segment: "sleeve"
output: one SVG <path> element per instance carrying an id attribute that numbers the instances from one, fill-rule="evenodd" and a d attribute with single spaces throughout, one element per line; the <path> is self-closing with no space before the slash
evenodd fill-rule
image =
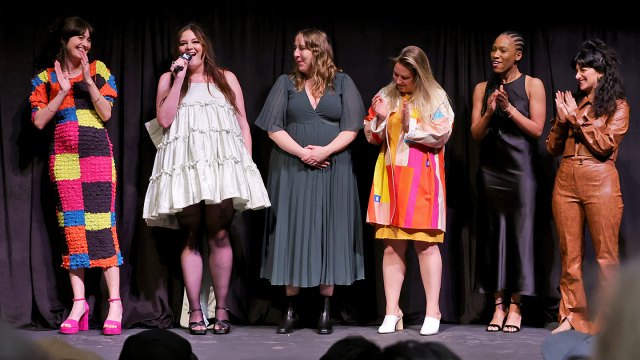
<path id="1" fill-rule="evenodd" d="M 584 141 L 584 143 L 592 153 L 598 156 L 609 156 L 619 145 L 628 129 L 629 123 L 629 107 L 627 102 L 619 100 L 616 111 L 612 117 L 605 122 L 605 127 L 599 127 L 593 124 L 595 119 L 585 114 L 581 117 L 576 119 L 571 124 L 578 134 Z"/>
<path id="2" fill-rule="evenodd" d="M 31 80 L 32 86 L 32 92 L 29 98 L 32 110 L 31 115 L 31 120 L 33 123 L 36 112 L 45 107 L 49 102 L 49 100 L 47 88 L 47 84 L 49 80 L 47 71 L 45 70 L 36 76 Z"/>
<path id="3" fill-rule="evenodd" d="M 342 86 L 342 113 L 340 121 L 340 131 L 358 131 L 364 127 L 362 120 L 365 116 L 366 113 L 362 99 L 352 79 L 347 75 L 343 73 Z"/>
<path id="4" fill-rule="evenodd" d="M 374 108 L 370 107 L 367 115 L 364 119 L 364 124 L 370 123 L 369 129 L 365 125 L 365 136 L 369 142 L 377 145 L 381 144 L 386 138 L 386 129 L 388 121 L 388 116 L 384 119 L 380 118 L 373 109 Z M 384 95 L 381 90 L 377 95 L 381 95 L 385 101 L 389 102 Z"/>
<path id="5" fill-rule="evenodd" d="M 287 75 L 281 75 L 272 88 L 267 98 L 263 108 L 256 121 L 255 120 L 255 125 L 268 132 L 275 132 L 286 129 L 286 116 L 288 104 L 288 96 L 286 86 L 286 81 L 290 81 Z"/>
<path id="6" fill-rule="evenodd" d="M 99 61 L 95 61 L 95 74 L 91 74 L 95 76 L 95 83 L 101 94 L 105 99 L 109 101 L 112 106 L 115 98 L 117 97 L 117 89 L 114 77 L 111 75 L 110 71 L 103 62 Z"/>
<path id="7" fill-rule="evenodd" d="M 567 121 L 562 121 L 557 117 L 551 120 L 551 122 L 553 125 L 550 131 L 550 135 L 548 137 L 546 141 L 547 148 L 550 154 L 556 157 L 562 155 L 564 151 L 567 136 L 569 127 Z"/>
<path id="8" fill-rule="evenodd" d="M 435 148 L 440 148 L 444 146 L 448 140 L 451 134 L 454 121 L 454 114 L 446 94 L 443 94 L 443 100 L 430 121 L 422 121 L 418 124 L 417 119 L 411 118 L 409 125 L 409 130 L 405 137 L 405 141 L 413 142 L 423 144 Z"/>

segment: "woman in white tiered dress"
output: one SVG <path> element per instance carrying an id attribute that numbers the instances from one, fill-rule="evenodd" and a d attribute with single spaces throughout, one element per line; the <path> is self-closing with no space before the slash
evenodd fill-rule
<path id="1" fill-rule="evenodd" d="M 206 237 L 209 247 L 209 263 L 216 300 L 216 307 L 213 331 L 217 334 L 227 334 L 230 330 L 226 297 L 232 268 L 232 254 L 228 230 L 235 210 L 258 209 L 271 206 L 259 172 L 251 158 L 251 138 L 245 112 L 241 88 L 235 76 L 231 72 L 217 68 L 210 43 L 200 27 L 190 24 L 181 29 L 176 36 L 175 55 L 187 52 L 194 57 L 188 62 L 180 57 L 160 79 L 157 98 L 157 122 L 163 131 L 150 131 L 158 150 L 145 200 L 143 216 L 151 226 L 180 227 L 182 236 L 181 262 L 190 310 L 189 327 L 191 334 L 206 334 L 199 298 L 203 268 L 200 244 L 202 237 Z M 173 72 L 178 65 L 182 70 Z"/>

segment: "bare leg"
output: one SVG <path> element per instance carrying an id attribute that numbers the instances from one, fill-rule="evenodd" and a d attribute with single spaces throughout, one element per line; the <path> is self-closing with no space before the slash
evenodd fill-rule
<path id="1" fill-rule="evenodd" d="M 176 215 L 181 229 L 182 243 L 181 263 L 190 311 L 201 308 L 199 298 L 202 278 L 203 264 L 199 248 L 200 241 L 203 235 L 202 233 L 201 218 L 201 204 L 194 204 L 184 209 Z M 202 312 L 197 311 L 190 314 L 189 322 L 198 322 L 203 320 Z M 205 326 L 195 326 L 193 330 L 206 330 Z"/>
<path id="2" fill-rule="evenodd" d="M 521 295 L 515 293 L 511 295 L 511 302 L 507 318 L 505 325 L 513 325 L 519 328 L 521 325 L 522 315 L 521 317 L 520 305 L 515 305 L 521 303 Z M 510 327 L 505 330 L 508 332 L 514 332 L 518 330 Z"/>
<path id="3" fill-rule="evenodd" d="M 563 331 L 572 330 L 573 328 L 573 327 L 570 322 L 565 319 L 558 327 L 551 332 L 551 334 L 555 334 Z"/>
<path id="4" fill-rule="evenodd" d="M 320 284 L 320 291 L 321 295 L 326 296 L 332 296 L 333 294 L 334 289 L 334 285 L 328 285 Z"/>
<path id="5" fill-rule="evenodd" d="M 85 297 L 84 276 L 85 272 L 85 268 L 80 268 L 76 269 L 69 269 L 70 279 L 74 297 L 74 299 L 81 299 Z M 74 301 L 73 306 L 69 315 L 68 319 L 79 320 L 85 312 L 85 303 L 82 301 Z M 71 327 L 71 325 L 67 324 L 62 324 L 61 327 Z"/>
<path id="6" fill-rule="evenodd" d="M 119 285 L 120 287 L 119 267 L 113 266 L 114 267 L 104 268 L 103 271 L 107 284 L 109 292 L 109 299 L 120 299 L 120 292 Z M 109 313 L 107 319 L 108 320 L 116 321 L 120 322 L 122 319 L 122 301 L 114 301 L 109 303 Z M 112 325 L 106 325 L 103 327 L 110 327 L 115 328 L 118 326 Z"/>
<path id="7" fill-rule="evenodd" d="M 286 296 L 294 296 L 298 294 L 300 289 L 299 287 L 290 285 L 287 285 L 285 286 Z"/>
<path id="8" fill-rule="evenodd" d="M 232 201 L 228 199 L 217 205 L 205 205 L 206 232 L 209 248 L 209 265 L 216 301 L 215 317 L 220 320 L 229 320 L 228 312 L 225 310 L 227 307 L 227 297 L 233 262 L 233 255 L 228 232 L 229 227 L 233 218 L 234 210 Z M 220 325 L 214 328 L 219 329 Z"/>
<path id="9" fill-rule="evenodd" d="M 406 270 L 406 264 L 405 255 L 407 244 L 407 240 L 400 240 L 384 239 L 383 242 L 385 247 L 384 251 L 382 268 L 386 301 L 386 314 L 401 317 L 403 313 L 399 307 L 399 299 L 402 285 Z"/>
<path id="10" fill-rule="evenodd" d="M 439 298 L 441 285 L 442 271 L 442 260 L 438 245 L 434 242 L 414 241 L 414 246 L 418 255 L 422 280 L 425 289 L 427 306 L 426 307 L 426 316 L 437 319 L 441 319 L 441 314 L 439 310 Z"/>
<path id="11" fill-rule="evenodd" d="M 502 302 L 504 302 L 504 289 L 494 293 L 494 300 L 496 304 L 503 303 L 499 305 L 495 305 L 494 314 L 490 324 L 494 324 L 499 325 L 501 328 L 503 323 L 506 315 L 506 309 L 507 311 L 506 305 Z M 487 330 L 492 331 L 498 331 L 501 329 L 496 326 L 491 326 L 491 325 L 487 327 Z"/>

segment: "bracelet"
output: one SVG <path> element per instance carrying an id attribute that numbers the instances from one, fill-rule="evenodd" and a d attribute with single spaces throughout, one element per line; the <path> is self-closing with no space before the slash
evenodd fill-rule
<path id="1" fill-rule="evenodd" d="M 49 105 L 48 103 L 45 107 L 51 112 L 55 114 L 56 112 L 52 110 L 47 106 Z"/>
<path id="2" fill-rule="evenodd" d="M 512 118 L 513 115 L 517 109 L 510 104 L 509 105 L 509 106 L 505 111 L 508 115 L 509 118 Z M 510 109 L 514 109 L 510 111 L 509 111 Z"/>
<path id="3" fill-rule="evenodd" d="M 96 101 L 98 101 L 104 96 L 100 95 L 95 101 L 92 99 L 91 99 L 94 104 L 98 102 Z"/>

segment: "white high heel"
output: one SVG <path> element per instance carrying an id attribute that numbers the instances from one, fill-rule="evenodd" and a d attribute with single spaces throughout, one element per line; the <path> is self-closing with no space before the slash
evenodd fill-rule
<path id="1" fill-rule="evenodd" d="M 430 317 L 425 317 L 425 319 L 422 327 L 420 333 L 422 335 L 433 335 L 438 333 L 440 322 L 438 319 Z"/>
<path id="2" fill-rule="evenodd" d="M 392 315 L 385 315 L 382 325 L 378 328 L 378 333 L 382 334 L 393 333 L 397 330 L 403 330 L 403 323 L 402 318 L 403 316 L 399 317 Z"/>

